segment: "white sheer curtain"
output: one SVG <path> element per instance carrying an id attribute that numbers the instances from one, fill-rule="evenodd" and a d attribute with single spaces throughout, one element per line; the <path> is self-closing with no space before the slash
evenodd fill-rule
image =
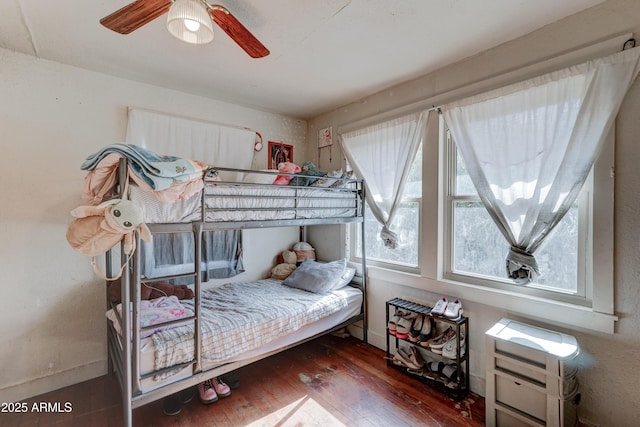
<path id="1" fill-rule="evenodd" d="M 161 155 L 171 155 L 184 158 L 198 160 L 213 166 L 241 169 L 250 169 L 256 135 L 254 131 L 173 116 L 139 109 L 130 108 L 128 114 L 128 124 L 126 138 L 127 143 L 141 146 Z M 242 230 L 226 230 L 224 231 L 211 231 L 204 234 L 202 269 L 203 280 L 207 281 L 213 278 L 231 277 L 244 271 L 242 260 Z M 159 265 L 170 265 L 174 269 L 170 274 L 183 274 L 182 268 L 193 270 L 193 238 L 188 233 L 166 234 L 161 233 L 154 236 L 154 244 L 150 247 L 142 241 L 143 265 L 143 273 L 148 277 L 156 277 Z M 238 173 L 221 172 L 222 179 L 231 181 L 242 180 Z M 171 283 L 184 284 L 192 283 L 193 279 L 176 279 Z M 190 248 L 186 252 L 180 248 Z"/>
<path id="2" fill-rule="evenodd" d="M 128 124 L 126 138 L 127 143 L 139 145 L 158 154 L 172 155 L 185 158 L 199 160 L 213 166 L 243 169 L 250 169 L 253 157 L 253 151 L 256 135 L 255 131 L 182 118 L 149 111 L 131 108 L 128 115 Z M 234 174 L 223 175 L 224 180 L 233 180 L 239 178 Z"/>
<path id="3" fill-rule="evenodd" d="M 397 207 L 401 199 L 405 182 L 424 132 L 429 111 L 412 114 L 347 133 L 341 134 L 341 144 L 346 157 L 357 176 L 365 180 L 367 201 L 374 216 L 383 226 L 380 236 L 387 247 L 394 249 L 398 246 L 398 239 L 396 233 L 392 232 L 389 227 L 392 221 Z"/>
<path id="4" fill-rule="evenodd" d="M 529 283 L 539 274 L 533 253 L 573 204 L 613 124 L 623 98 L 639 71 L 640 49 L 631 49 L 616 54 L 590 61 L 483 94 L 443 106 L 442 111 L 471 178 L 484 205 L 511 247 L 507 257 L 507 275 L 518 283 Z"/>

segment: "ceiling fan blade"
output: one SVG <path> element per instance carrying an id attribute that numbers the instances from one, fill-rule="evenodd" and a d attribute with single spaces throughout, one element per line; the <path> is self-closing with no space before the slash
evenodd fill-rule
<path id="1" fill-rule="evenodd" d="M 215 23 L 227 34 L 248 54 L 253 58 L 261 58 L 269 55 L 270 51 L 254 36 L 223 6 L 215 5 L 211 5 L 211 14 Z"/>
<path id="2" fill-rule="evenodd" d="M 102 25 L 121 34 L 128 34 L 148 23 L 167 12 L 171 5 L 171 0 L 138 0 L 99 20 Z"/>

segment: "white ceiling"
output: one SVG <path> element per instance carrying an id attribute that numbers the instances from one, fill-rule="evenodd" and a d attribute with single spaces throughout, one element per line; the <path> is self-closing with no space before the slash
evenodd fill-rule
<path id="1" fill-rule="evenodd" d="M 253 0 L 216 0 L 225 7 L 270 50 L 271 54 L 263 59 L 252 59 L 215 25 L 216 36 L 211 44 L 196 46 L 183 43 L 170 36 L 165 27 L 165 15 L 127 35 L 120 35 L 105 28 L 98 22 L 101 18 L 128 4 L 133 0 L 0 0 L 0 46 L 42 58 L 108 74 L 295 117 L 310 118 L 369 95 L 387 87 L 424 74 L 530 32 L 564 17 L 603 2 L 603 0 Z"/>

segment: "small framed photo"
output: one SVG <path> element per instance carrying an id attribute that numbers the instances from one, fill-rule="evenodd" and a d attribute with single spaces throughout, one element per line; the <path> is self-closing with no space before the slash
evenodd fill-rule
<path id="1" fill-rule="evenodd" d="M 268 169 L 277 169 L 279 164 L 283 162 L 293 162 L 293 145 L 284 144 L 279 142 L 269 141 L 268 146 L 268 152 L 269 156 L 268 163 Z"/>
<path id="2" fill-rule="evenodd" d="M 332 127 L 327 127 L 329 128 L 324 128 L 319 130 L 318 133 L 318 141 L 317 145 L 318 149 L 323 148 L 329 146 L 331 146 L 333 142 L 333 136 Z"/>

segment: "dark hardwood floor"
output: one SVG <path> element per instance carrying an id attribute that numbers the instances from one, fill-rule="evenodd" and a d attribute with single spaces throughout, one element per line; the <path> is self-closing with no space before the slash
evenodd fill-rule
<path id="1" fill-rule="evenodd" d="M 458 402 L 386 365 L 383 351 L 353 338 L 340 338 L 333 336 L 325 336 L 237 370 L 241 385 L 230 396 L 205 406 L 196 398 L 184 406 L 177 416 L 165 416 L 162 411 L 162 401 L 153 402 L 134 411 L 134 426 L 385 426 L 483 426 L 485 417 L 484 399 L 472 393 Z M 0 413 L 0 426 L 71 426 L 90 427 L 121 426 L 122 412 L 119 390 L 116 379 L 104 376 L 26 400 L 29 410 L 26 414 Z M 71 403 L 71 411 L 66 413 L 40 413 L 31 411 L 33 404 L 41 402 L 51 404 L 60 403 L 63 411 L 65 402 Z"/>

